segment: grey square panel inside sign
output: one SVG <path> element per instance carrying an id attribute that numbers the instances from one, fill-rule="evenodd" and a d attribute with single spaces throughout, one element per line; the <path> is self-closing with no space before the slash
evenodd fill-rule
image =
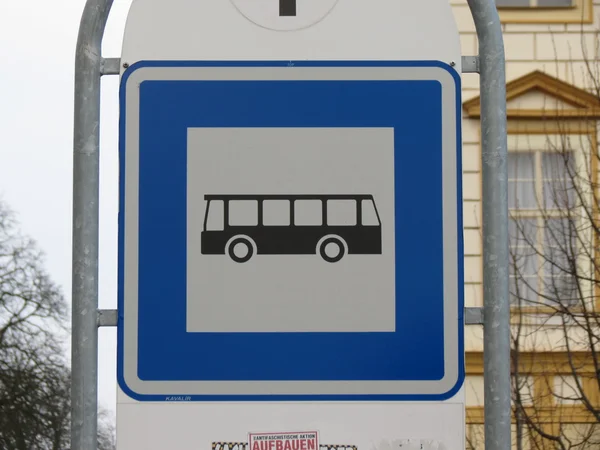
<path id="1" fill-rule="evenodd" d="M 395 330 L 394 155 L 394 134 L 392 128 L 192 128 L 188 130 L 187 255 L 187 332 L 391 332 Z M 204 228 L 207 195 L 248 194 L 373 195 L 381 223 L 382 254 L 348 254 L 336 264 L 327 263 L 317 254 L 254 255 L 248 263 L 236 263 L 226 255 L 202 255 L 201 233 Z M 264 206 L 265 223 L 288 225 L 286 205 L 273 203 Z M 299 219 L 309 224 L 320 223 L 321 217 L 312 216 L 320 211 L 307 204 L 298 209 Z M 347 205 L 339 204 L 329 212 L 335 222 L 354 224 L 348 216 Z M 236 220 L 241 221 L 247 205 L 236 205 Z M 372 212 L 365 207 L 365 215 Z M 373 217 L 364 217 L 372 223 Z"/>

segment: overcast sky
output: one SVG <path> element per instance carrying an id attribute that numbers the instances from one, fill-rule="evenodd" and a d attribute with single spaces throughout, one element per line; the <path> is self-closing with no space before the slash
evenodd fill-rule
<path id="1" fill-rule="evenodd" d="M 78 27 L 85 0 L 25 0 L 15 1 L 1 0 L 0 8 L 0 196 L 17 214 L 23 231 L 35 239 L 46 254 L 46 266 L 55 281 L 60 284 L 69 302 L 71 297 L 71 257 L 73 103 L 74 57 Z M 100 243 L 100 308 L 116 308 L 117 281 L 118 141 L 118 76 L 104 77 L 101 130 Z M 114 412 L 116 399 L 116 328 L 100 330 L 99 394 L 101 405 Z M 119 57 L 125 20 L 131 0 L 117 0 L 112 10 L 104 40 L 104 57 Z"/>

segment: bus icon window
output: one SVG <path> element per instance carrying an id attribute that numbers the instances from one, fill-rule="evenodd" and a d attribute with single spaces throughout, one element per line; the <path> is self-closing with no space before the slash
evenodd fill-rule
<path id="1" fill-rule="evenodd" d="M 206 209 L 201 237 L 201 253 L 205 255 L 228 255 L 234 262 L 243 263 L 248 261 L 255 255 L 296 255 L 317 254 L 329 263 L 338 262 L 346 255 L 382 254 L 381 221 L 373 195 L 350 195 L 205 195 Z"/>

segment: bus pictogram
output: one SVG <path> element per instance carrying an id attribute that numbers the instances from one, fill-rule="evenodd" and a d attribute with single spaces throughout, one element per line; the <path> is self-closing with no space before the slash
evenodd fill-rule
<path id="1" fill-rule="evenodd" d="M 345 255 L 382 255 L 381 219 L 373 196 L 369 194 L 327 195 L 245 195 L 205 195 L 206 209 L 201 237 L 201 253 L 205 255 L 227 255 L 236 263 L 245 263 L 255 255 L 303 255 L 316 254 L 329 263 L 339 262 Z"/>

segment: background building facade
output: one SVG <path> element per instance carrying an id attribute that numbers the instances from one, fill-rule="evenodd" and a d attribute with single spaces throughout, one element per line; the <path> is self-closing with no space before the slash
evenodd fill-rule
<path id="1" fill-rule="evenodd" d="M 600 116 L 600 67 L 598 43 L 600 0 L 496 0 L 503 26 L 506 57 L 508 124 L 510 233 L 513 396 L 513 442 L 516 449 L 600 449 L 600 365 L 596 346 L 600 338 L 598 318 L 600 272 L 596 251 L 599 242 L 598 151 L 597 133 Z M 479 75 L 465 74 L 463 78 L 463 167 L 465 262 L 465 306 L 483 306 L 482 282 L 483 270 L 481 224 L 481 171 Z M 467 326 L 466 333 L 467 448 L 483 449 L 483 343 L 481 326 Z M 478 48 L 476 32 L 466 0 L 451 0 L 460 33 L 463 55 L 476 55 Z"/>

